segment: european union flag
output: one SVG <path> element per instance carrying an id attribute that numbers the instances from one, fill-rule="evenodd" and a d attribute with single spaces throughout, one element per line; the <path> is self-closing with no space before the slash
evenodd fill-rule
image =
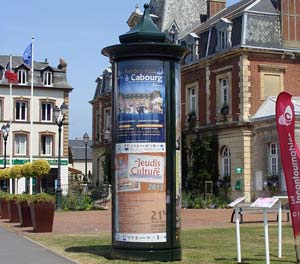
<path id="1" fill-rule="evenodd" d="M 23 59 L 24 63 L 30 65 L 31 67 L 32 53 L 32 42 L 25 50 L 23 54 Z"/>

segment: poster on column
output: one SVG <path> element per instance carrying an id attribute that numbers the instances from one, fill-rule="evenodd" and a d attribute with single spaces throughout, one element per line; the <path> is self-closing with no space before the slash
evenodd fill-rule
<path id="1" fill-rule="evenodd" d="M 116 130 L 115 171 L 116 193 L 115 220 L 115 241 L 142 243 L 145 242 L 166 242 L 166 167 L 165 132 L 165 80 L 162 61 L 149 60 L 131 60 L 118 63 L 118 86 L 116 100 L 117 104 L 116 117 Z"/>

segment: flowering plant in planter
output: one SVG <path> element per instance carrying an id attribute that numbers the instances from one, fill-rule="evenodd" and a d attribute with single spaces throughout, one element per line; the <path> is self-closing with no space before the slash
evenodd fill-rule
<path id="1" fill-rule="evenodd" d="M 31 196 L 30 199 L 30 206 L 32 222 L 34 231 L 37 232 L 52 232 L 54 216 L 55 204 L 55 199 L 53 196 L 43 193 L 39 193 L 41 194 L 36 194 Z"/>

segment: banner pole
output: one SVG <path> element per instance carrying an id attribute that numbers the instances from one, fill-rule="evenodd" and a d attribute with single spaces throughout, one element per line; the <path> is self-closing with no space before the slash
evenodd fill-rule
<path id="1" fill-rule="evenodd" d="M 300 263 L 299 259 L 298 250 L 297 240 L 298 239 L 294 238 L 294 242 L 295 246 L 294 244 L 295 248 L 296 258 L 296 263 L 299 264 Z"/>

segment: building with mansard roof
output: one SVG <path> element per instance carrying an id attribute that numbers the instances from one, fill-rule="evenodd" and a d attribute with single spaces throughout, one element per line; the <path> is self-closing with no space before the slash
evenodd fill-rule
<path id="1" fill-rule="evenodd" d="M 216 149 L 218 174 L 214 179 L 215 187 L 218 179 L 229 177 L 231 182 L 231 199 L 245 195 L 248 201 L 252 200 L 259 196 L 271 195 L 265 184 L 271 176 L 278 179 L 279 193 L 286 194 L 286 187 L 280 159 L 278 139 L 274 115 L 268 111 L 276 105 L 269 103 L 282 91 L 288 91 L 298 98 L 300 94 L 299 86 L 300 78 L 300 28 L 296 26 L 299 22 L 300 10 L 294 0 L 243 0 L 227 8 L 222 8 L 211 14 L 208 7 L 207 20 L 193 25 L 185 31 L 180 32 L 179 43 L 189 48 L 190 52 L 181 68 L 182 86 L 182 117 L 193 115 L 196 121 L 193 130 L 189 129 L 189 119 L 182 118 L 182 125 L 190 143 L 195 137 L 210 134 L 216 135 L 218 143 L 218 149 Z M 296 125 L 296 135 L 300 126 Z"/>
<path id="2" fill-rule="evenodd" d="M 101 75 L 97 77 L 96 81 L 96 87 L 93 99 L 89 102 L 92 106 L 92 115 L 93 113 L 92 121 L 93 125 L 92 132 L 92 166 L 93 172 L 92 172 L 94 184 L 98 185 L 108 181 L 107 171 L 104 167 L 109 165 L 104 163 L 110 158 L 111 129 L 111 104 L 112 96 L 111 98 L 112 86 L 112 72 L 110 67 L 103 71 Z"/>
<path id="3" fill-rule="evenodd" d="M 18 83 L 13 83 L 10 90 L 10 85 L 5 78 L 4 72 L 6 67 L 10 60 L 10 56 L 0 55 L 0 126 L 10 123 L 10 131 L 7 140 L 6 156 L 7 158 L 7 167 L 32 161 L 39 159 L 45 159 L 50 163 L 51 169 L 49 177 L 42 180 L 42 186 L 37 186 L 39 181 L 31 181 L 23 179 L 18 181 L 18 185 L 11 179 L 9 186 L 10 192 L 21 193 L 25 191 L 35 192 L 38 189 L 53 191 L 58 174 L 57 166 L 58 164 L 58 128 L 53 116 L 53 110 L 55 106 L 59 107 L 64 103 L 69 106 L 69 93 L 73 90 L 67 81 L 67 65 L 61 58 L 58 67 L 52 67 L 46 59 L 44 62 L 34 62 L 33 84 L 33 96 L 31 96 L 31 76 L 30 67 L 24 63 L 22 56 L 12 56 L 12 71 L 18 75 Z M 67 112 L 62 130 L 61 169 L 61 181 L 64 191 L 67 191 L 68 179 L 68 146 L 69 116 Z M 4 140 L 2 134 L 0 136 L 0 167 L 4 165 Z"/>

